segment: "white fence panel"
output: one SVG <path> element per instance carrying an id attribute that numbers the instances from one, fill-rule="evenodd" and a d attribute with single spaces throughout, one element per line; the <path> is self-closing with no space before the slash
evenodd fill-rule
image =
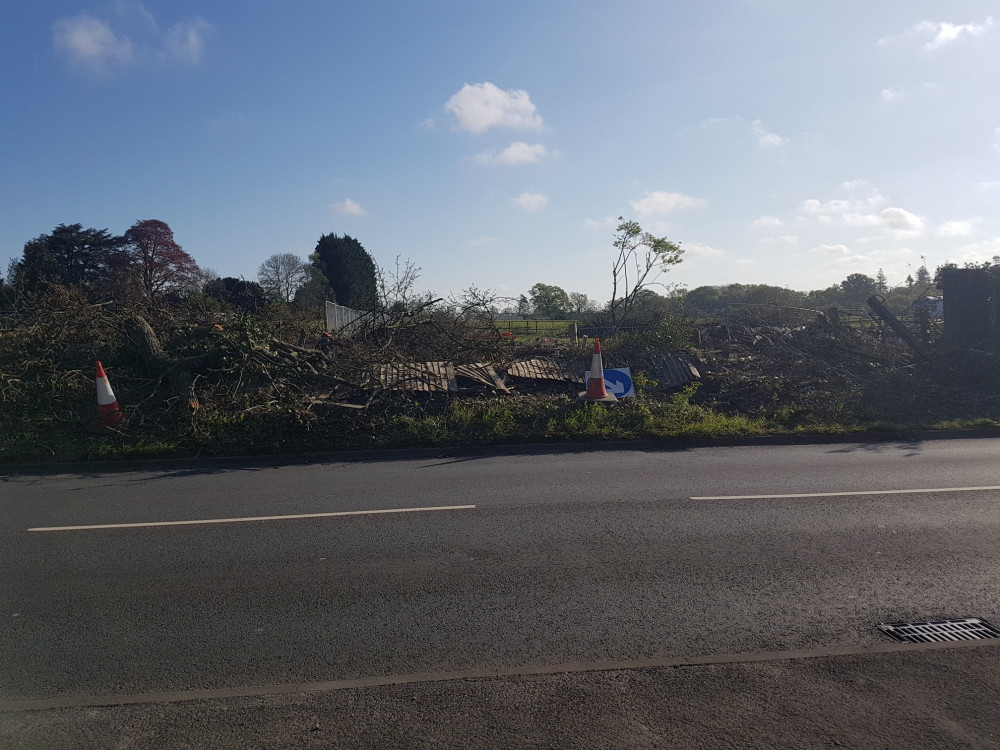
<path id="1" fill-rule="evenodd" d="M 357 321 L 365 314 L 356 310 L 330 302 L 326 302 L 326 330 L 332 332 L 340 332 L 353 333 L 360 325 Z"/>

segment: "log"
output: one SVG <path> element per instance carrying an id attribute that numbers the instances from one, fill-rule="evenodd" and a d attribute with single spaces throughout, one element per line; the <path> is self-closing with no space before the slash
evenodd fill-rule
<path id="1" fill-rule="evenodd" d="M 165 378 L 170 384 L 173 395 L 188 405 L 189 410 L 199 409 L 200 404 L 194 389 L 192 374 L 193 366 L 206 358 L 201 357 L 184 360 L 173 359 L 166 355 L 154 330 L 143 317 L 137 315 L 129 319 L 126 325 L 126 335 L 139 355 L 148 377 Z"/>
<path id="2" fill-rule="evenodd" d="M 888 309 L 874 294 L 866 302 L 876 315 L 884 321 L 898 335 L 903 339 L 919 358 L 925 361 L 929 359 L 929 353 L 923 345 Z"/>

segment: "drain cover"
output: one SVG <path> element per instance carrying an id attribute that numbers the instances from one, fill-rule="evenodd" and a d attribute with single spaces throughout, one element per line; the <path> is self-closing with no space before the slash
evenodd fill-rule
<path id="1" fill-rule="evenodd" d="M 977 618 L 956 619 L 911 623 L 879 624 L 879 629 L 897 641 L 911 643 L 938 642 L 1000 638 L 1000 631 L 984 620 Z"/>

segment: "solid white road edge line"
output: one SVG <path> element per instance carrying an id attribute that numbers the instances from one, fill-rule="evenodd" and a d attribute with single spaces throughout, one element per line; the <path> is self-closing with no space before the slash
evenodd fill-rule
<path id="1" fill-rule="evenodd" d="M 475 509 L 476 505 L 461 505 L 459 506 L 442 506 L 333 512 L 287 515 L 210 519 L 112 524 L 29 528 L 28 532 L 43 532 L 133 528 L 234 523 L 261 521 L 269 521 L 347 516 L 456 510 Z"/>
<path id="2" fill-rule="evenodd" d="M 854 491 L 824 492 L 816 493 L 784 494 L 738 495 L 730 496 L 698 496 L 689 498 L 693 500 L 742 500 L 765 499 L 786 499 L 847 496 L 882 495 L 911 494 L 922 494 L 952 492 L 994 491 L 1000 490 L 1000 486 L 983 486 L 978 487 L 925 488 L 913 489 Z"/>

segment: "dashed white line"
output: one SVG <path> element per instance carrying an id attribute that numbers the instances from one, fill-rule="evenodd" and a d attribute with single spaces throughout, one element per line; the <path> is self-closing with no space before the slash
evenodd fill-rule
<path id="1" fill-rule="evenodd" d="M 47 532 L 156 527 L 238 523 L 261 521 L 273 521 L 350 516 L 404 513 L 474 509 L 476 505 L 461 505 L 457 506 L 441 506 L 330 512 L 304 514 L 246 517 L 131 523 L 29 528 L 28 532 Z"/>
<path id="2" fill-rule="evenodd" d="M 741 500 L 774 499 L 816 498 L 825 497 L 890 495 L 909 494 L 923 494 L 957 492 L 992 491 L 1000 490 L 1000 486 L 983 486 L 978 487 L 923 488 L 915 489 L 852 491 L 842 491 L 811 493 L 740 495 L 696 496 L 689 499 L 694 500 Z"/>

